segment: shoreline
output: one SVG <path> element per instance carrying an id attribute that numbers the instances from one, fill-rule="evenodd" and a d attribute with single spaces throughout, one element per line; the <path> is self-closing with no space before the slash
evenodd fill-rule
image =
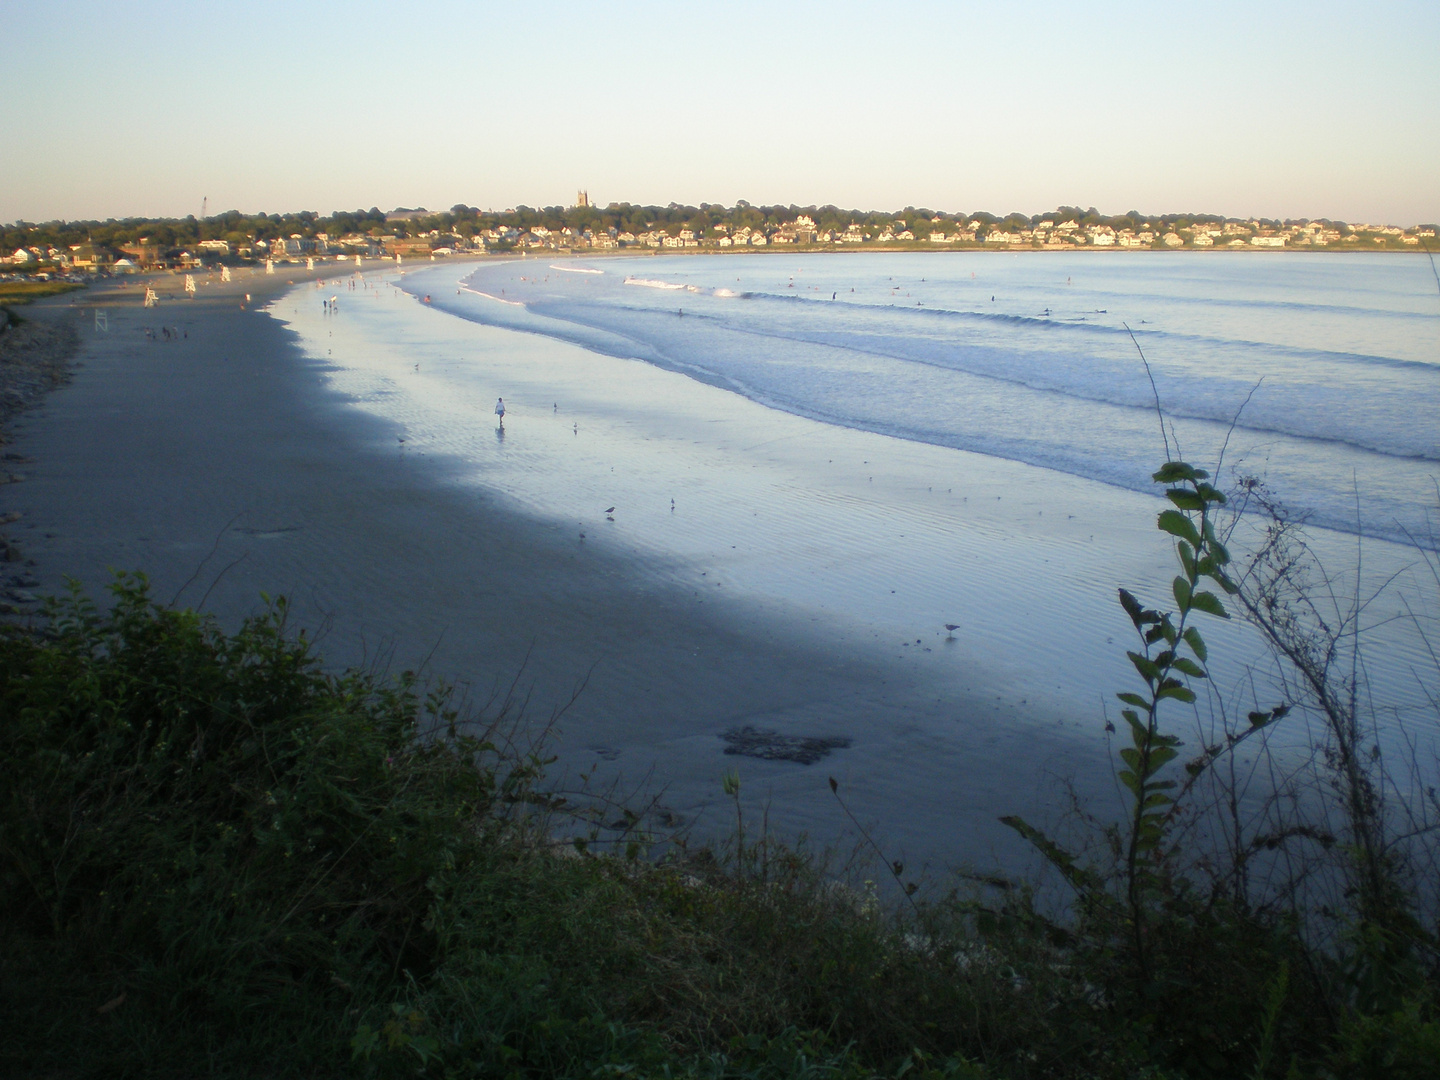
<path id="1" fill-rule="evenodd" d="M 996 820 L 997 812 L 1042 813 L 1055 779 L 1074 770 L 1073 744 L 1030 722 L 992 722 L 995 703 L 955 693 L 937 701 L 933 683 L 907 666 L 851 650 L 778 609 L 705 597 L 642 572 L 622 553 L 577 544 L 481 488 L 457 486 L 455 465 L 396 453 L 396 425 L 361 413 L 327 385 L 327 364 L 301 354 L 293 333 L 267 314 L 239 308 L 244 279 L 153 310 L 118 288 L 81 307 L 106 306 L 111 330 L 95 332 L 84 313 L 75 379 L 15 423 L 14 444 L 35 460 L 26 483 L 8 488 L 4 507 L 24 514 L 15 531 L 40 593 L 59 594 L 72 576 L 98 601 L 113 569 L 145 570 L 157 601 L 201 606 L 230 628 L 261 607 L 260 594 L 289 595 L 291 625 L 314 634 L 328 668 L 367 667 L 458 681 L 472 706 L 516 688 L 539 726 L 581 693 L 560 719 L 556 779 L 592 772 L 657 800 L 662 819 L 713 839 L 729 828 L 720 775 L 739 763 L 747 799 L 780 806 L 776 827 L 842 847 L 857 840 L 824 784 L 828 775 L 840 777 L 850 804 L 894 856 L 937 872 L 956 861 L 1018 868 L 1031 857 Z M 860 738 L 856 750 L 838 750 L 818 764 L 726 754 L 726 736 L 748 727 L 786 739 Z M 181 329 L 176 341 L 150 340 L 142 328 L 163 323 Z M 293 276 L 276 274 L 274 296 Z"/>
<path id="2" fill-rule="evenodd" d="M 116 287 L 78 304 L 83 341 L 75 380 L 15 426 L 34 467 L 27 482 L 8 489 L 0 511 L 22 510 L 21 545 L 41 592 L 61 593 L 62 575 L 73 575 L 99 600 L 112 568 L 148 571 L 157 601 L 202 606 L 229 628 L 261 607 L 260 594 L 289 595 L 291 625 L 314 633 L 327 668 L 366 667 L 458 682 L 471 706 L 493 703 L 513 686 L 537 728 L 561 711 L 555 777 L 620 783 L 642 803 L 654 797 L 659 821 L 717 840 L 734 820 L 719 777 L 738 764 L 743 775 L 747 817 L 767 806 L 785 835 L 843 847 L 859 840 L 824 785 L 832 774 L 888 855 L 937 875 L 958 862 L 1023 875 L 1035 859 L 996 818 L 1006 812 L 1045 822 L 1063 814 L 1067 781 L 1102 816 L 1114 802 L 1108 750 L 1095 697 L 1065 699 L 1054 683 L 1101 676 L 1105 692 L 1125 685 L 1104 666 L 1124 659 L 1110 644 L 1114 583 L 1142 586 L 1170 556 L 1153 528 L 1153 501 L 1091 480 L 1077 503 L 1088 515 L 1055 529 L 1048 469 L 820 425 L 749 402 L 680 376 L 525 333 L 464 322 L 394 290 L 404 317 L 381 336 L 349 329 L 359 293 L 348 293 L 338 322 L 322 320 L 307 280 L 346 280 L 325 263 L 313 271 L 201 283 L 196 299 L 140 308 L 140 290 Z M 781 598 L 729 590 L 745 576 L 723 573 L 700 592 L 705 561 L 657 558 L 619 541 L 635 518 L 628 506 L 618 526 L 576 543 L 574 485 L 549 506 L 514 498 L 492 466 L 427 442 L 423 424 L 371 408 L 326 352 L 376 353 L 394 371 L 483 348 L 488 363 L 530 368 L 543 403 L 505 394 L 520 407 L 506 452 L 534 454 L 526 442 L 550 409 L 551 377 L 582 360 L 590 383 L 624 389 L 636 379 L 681 379 L 684 392 L 718 395 L 730 423 L 759 425 L 737 447 L 812 423 L 837 451 L 853 452 L 859 438 L 898 454 L 887 497 L 931 455 L 965 467 L 977 507 L 1003 495 L 946 549 L 959 560 L 1016 548 L 975 577 L 977 564 L 946 563 L 949 579 L 969 581 L 973 628 L 942 644 L 949 674 L 896 631 L 887 654 L 865 633 Z M 626 423 L 613 413 L 607 434 L 603 394 L 581 424 L 607 455 L 624 451 Z M 805 470 L 783 447 L 813 444 L 813 435 L 766 450 L 753 464 Z M 1056 625 L 1030 642 L 1017 612 L 1041 613 Z M 491 398 L 461 406 L 479 414 L 478 442 L 501 450 L 486 428 Z M 1120 561 L 1105 562 L 1083 541 L 1104 528 Z M 919 610 L 926 579 L 922 573 L 896 603 Z M 1064 626 L 1085 627 L 1085 649 L 1060 648 Z M 144 337 L 143 328 L 164 323 L 182 331 L 172 342 Z M 1047 590 L 1051 562 L 1067 568 L 1067 590 Z M 695 414 L 664 408 L 669 423 L 697 431 Z M 107 310 L 111 331 L 94 330 L 86 307 Z M 849 577 L 865 574 L 873 555 L 840 565 Z M 370 270 L 388 296 L 393 267 Z M 885 519 L 847 513 L 836 528 Z M 1008 654 L 1042 648 L 1015 666 Z M 246 287 L 257 303 L 240 309 Z"/>

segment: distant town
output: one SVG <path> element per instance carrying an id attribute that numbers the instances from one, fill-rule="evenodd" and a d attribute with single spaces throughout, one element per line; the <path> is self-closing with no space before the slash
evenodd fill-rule
<path id="1" fill-rule="evenodd" d="M 749 203 L 653 206 L 614 202 L 600 208 L 581 190 L 572 206 L 484 210 L 459 204 L 446 211 L 406 208 L 332 213 L 245 214 L 235 211 L 182 218 L 33 223 L 19 222 L 0 227 L 0 263 L 6 276 L 66 276 L 324 259 L 432 260 L 457 255 L 582 252 L 732 251 L 736 249 L 825 250 L 1188 250 L 1415 251 L 1432 249 L 1437 227 L 1317 220 L 1240 219 L 1200 214 L 1106 216 L 1093 209 L 1063 206 L 1044 214 L 949 213 L 911 207 L 895 212 L 864 212 L 833 207 L 754 206 Z"/>

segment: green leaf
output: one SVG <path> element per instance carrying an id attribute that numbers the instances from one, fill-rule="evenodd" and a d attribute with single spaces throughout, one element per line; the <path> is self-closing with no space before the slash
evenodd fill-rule
<path id="1" fill-rule="evenodd" d="M 1157 699 L 1172 698 L 1187 703 L 1193 703 L 1196 699 L 1196 695 L 1189 688 L 1182 686 L 1172 686 L 1160 691 L 1156 695 Z"/>
<path id="2" fill-rule="evenodd" d="M 1208 661 L 1207 651 L 1202 637 L 1198 630 L 1193 626 L 1186 629 L 1183 637 L 1198 659 L 1203 663 Z"/>
<path id="3" fill-rule="evenodd" d="M 1184 576 L 1176 576 L 1172 583 L 1172 591 L 1179 609 L 1182 613 L 1189 611 L 1192 589 L 1189 581 Z"/>
<path id="4" fill-rule="evenodd" d="M 1161 512 L 1158 517 L 1157 524 L 1162 531 L 1188 542 L 1193 546 L 1199 547 L 1201 541 L 1200 534 L 1189 517 L 1176 509 L 1168 509 Z"/>
<path id="5" fill-rule="evenodd" d="M 1122 587 L 1119 591 L 1120 603 L 1136 628 L 1140 629 L 1142 625 L 1142 610 L 1141 606 L 1134 596 Z"/>
<path id="6" fill-rule="evenodd" d="M 1201 591 L 1194 594 L 1191 599 L 1191 605 L 1193 609 L 1205 612 L 1220 618 L 1229 619 L 1229 614 L 1220 599 L 1208 591 Z"/>
<path id="7" fill-rule="evenodd" d="M 1165 494 L 1175 506 L 1182 510 L 1189 510 L 1200 511 L 1204 509 L 1205 503 L 1201 497 L 1191 490 L 1180 488 L 1167 489 Z"/>
<path id="8" fill-rule="evenodd" d="M 1147 727 L 1140 721 L 1139 717 L 1130 710 L 1125 710 L 1124 715 L 1131 728 L 1132 734 L 1132 740 L 1137 748 L 1145 746 L 1149 739 L 1150 735 Z"/>
<path id="9" fill-rule="evenodd" d="M 1196 483 L 1196 493 L 1207 503 L 1212 503 L 1224 505 L 1226 501 L 1225 495 L 1208 483 Z"/>
<path id="10" fill-rule="evenodd" d="M 1179 640 L 1178 633 L 1171 619 L 1169 613 L 1161 617 L 1160 624 L 1161 633 L 1165 640 L 1173 647 Z"/>
<path id="11" fill-rule="evenodd" d="M 1182 540 L 1177 542 L 1177 552 L 1186 576 L 1191 579 L 1198 577 L 1195 555 L 1190 544 Z"/>
<path id="12" fill-rule="evenodd" d="M 1157 747 L 1152 749 L 1149 762 L 1150 771 L 1152 775 L 1179 755 L 1176 751 L 1167 747 Z"/>
<path id="13" fill-rule="evenodd" d="M 1129 692 L 1122 692 L 1117 694 L 1118 699 L 1127 704 L 1133 705 L 1143 709 L 1149 709 L 1150 702 L 1139 695 Z"/>
<path id="14" fill-rule="evenodd" d="M 1204 669 L 1194 662 L 1184 657 L 1177 657 L 1174 661 L 1174 667 L 1189 676 L 1196 678 L 1206 678 L 1207 674 Z"/>
<path id="15" fill-rule="evenodd" d="M 1159 668 L 1148 658 L 1141 654 L 1128 650 L 1127 655 L 1139 674 L 1149 683 L 1153 683 L 1161 678 Z"/>
<path id="16" fill-rule="evenodd" d="M 1195 469 L 1186 463 L 1178 461 L 1168 461 L 1151 477 L 1156 483 L 1174 483 L 1180 481 L 1191 481 L 1209 475 Z"/>

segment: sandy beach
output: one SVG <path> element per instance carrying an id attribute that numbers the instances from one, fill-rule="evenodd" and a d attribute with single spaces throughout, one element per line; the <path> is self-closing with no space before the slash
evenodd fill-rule
<path id="1" fill-rule="evenodd" d="M 32 309 L 35 318 L 73 317 L 83 336 L 73 381 L 11 425 L 13 447 L 31 459 L 24 482 L 7 487 L 1 509 L 24 515 L 10 529 L 38 594 L 59 592 L 69 577 L 99 595 L 115 570 L 143 570 L 161 601 L 203 606 L 229 626 L 260 607 L 262 593 L 290 596 L 293 625 L 317 635 L 327 664 L 414 668 L 468 687 L 471 701 L 484 702 L 517 680 L 532 719 L 542 722 L 580 693 L 560 724 L 558 770 L 602 765 L 634 787 L 657 792 L 672 818 L 712 834 L 726 827 L 718 779 L 727 768 L 739 766 L 748 798 L 785 805 L 781 828 L 844 845 L 847 828 L 825 785 L 831 774 L 895 856 L 941 865 L 960 854 L 979 859 L 1018 850 L 995 813 L 1038 809 L 1071 751 L 1037 726 L 966 722 L 994 716 L 996 703 L 936 695 L 933 680 L 903 660 L 883 664 L 772 608 L 726 600 L 635 572 L 623 557 L 502 507 L 481 488 L 447 485 L 444 461 L 396 454 L 396 431 L 355 409 L 328 387 L 323 364 L 300 354 L 289 331 L 255 308 L 294 280 L 335 275 L 332 269 L 201 284 L 195 300 L 179 299 L 181 278 L 164 279 L 176 297 L 145 310 L 138 282 L 105 286 Z M 726 755 L 723 735 L 748 727 L 800 738 L 851 740 L 864 754 L 838 749 L 818 765 Z M 107 313 L 109 331 L 93 329 L 94 308 Z M 158 336 L 161 325 L 179 329 L 178 341 Z"/>
<path id="2" fill-rule="evenodd" d="M 707 839 L 725 835 L 733 819 L 719 779 L 737 768 L 748 815 L 769 808 L 773 827 L 848 851 L 860 839 L 829 792 L 830 776 L 891 857 L 939 878 L 955 863 L 1020 872 L 1032 864 L 1028 849 L 996 820 L 1008 812 L 1051 821 L 1067 807 L 1066 781 L 1103 814 L 1115 800 L 1100 699 L 1126 683 L 1116 585 L 1164 582 L 1170 553 L 1153 528 L 1154 499 L 1025 465 L 838 428 L 783 414 L 683 376 L 538 337 L 457 320 L 437 308 L 461 266 L 420 269 L 436 310 L 394 287 L 392 271 L 372 271 L 357 291 L 335 267 L 200 280 L 196 299 L 182 299 L 180 277 L 165 277 L 160 307 L 143 309 L 139 284 L 108 285 L 30 309 L 37 318 L 72 318 L 82 337 L 74 379 L 10 426 L 14 450 L 34 460 L 0 498 L 34 593 L 56 593 L 70 577 L 98 596 L 115 570 L 144 570 L 159 601 L 202 607 L 230 627 L 262 606 L 261 594 L 289 596 L 292 625 L 315 636 L 328 666 L 412 670 L 457 684 L 477 707 L 515 688 L 536 730 L 560 712 L 552 775 L 569 784 L 583 772 L 658 803 L 659 819 Z M 462 362 L 481 374 L 473 400 L 430 375 Z M 504 436 L 495 428 L 492 382 L 511 402 Z M 341 296 L 339 317 L 321 313 L 330 294 Z M 1211 646 L 1241 639 L 1217 626 Z"/>

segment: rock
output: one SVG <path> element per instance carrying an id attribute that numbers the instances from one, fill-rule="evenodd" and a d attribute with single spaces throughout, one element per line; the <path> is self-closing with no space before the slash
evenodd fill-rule
<path id="1" fill-rule="evenodd" d="M 724 754 L 755 757 L 764 760 L 786 760 L 808 765 L 818 761 L 836 749 L 849 748 L 852 740 L 847 737 L 822 737 L 785 735 L 774 731 L 758 729 L 748 725 L 724 733 L 721 737 L 727 744 Z"/>

